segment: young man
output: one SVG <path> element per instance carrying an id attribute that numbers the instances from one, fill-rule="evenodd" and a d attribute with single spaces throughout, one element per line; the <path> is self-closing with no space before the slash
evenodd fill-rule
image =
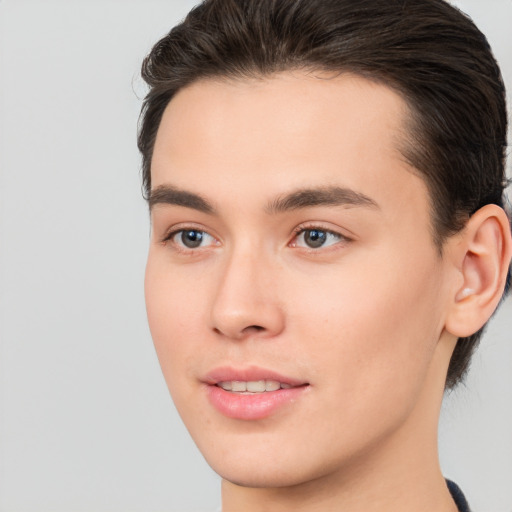
<path id="1" fill-rule="evenodd" d="M 155 46 L 143 65 L 143 75 L 150 87 L 142 115 L 139 144 L 143 157 L 144 185 L 151 210 L 152 236 L 146 275 L 146 296 L 149 322 L 161 366 L 178 411 L 209 464 L 222 478 L 223 511 L 451 512 L 469 509 L 461 492 L 441 475 L 437 452 L 437 426 L 444 389 L 455 385 L 463 376 L 483 327 L 501 300 L 506 285 L 512 251 L 509 221 L 503 207 L 506 113 L 503 83 L 485 38 L 468 18 L 442 0 L 207 0 Z"/>

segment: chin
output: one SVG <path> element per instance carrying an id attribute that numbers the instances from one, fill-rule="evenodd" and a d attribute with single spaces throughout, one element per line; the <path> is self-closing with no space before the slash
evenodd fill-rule
<path id="1" fill-rule="evenodd" d="M 340 465 L 340 460 L 324 460 L 329 457 L 317 457 L 311 453 L 298 453 L 297 448 L 291 450 L 284 446 L 280 449 L 274 446 L 271 450 L 262 451 L 246 449 L 239 449 L 235 447 L 228 453 L 215 453 L 210 450 L 201 450 L 208 464 L 221 478 L 235 485 L 250 488 L 278 488 L 293 487 L 322 478 L 333 471 Z"/>
<path id="2" fill-rule="evenodd" d="M 252 471 L 247 468 L 240 473 L 232 468 L 216 468 L 212 466 L 215 472 L 223 479 L 235 485 L 250 488 L 275 488 L 292 487 L 311 480 L 303 475 L 295 474 L 291 472 L 287 472 L 283 469 L 275 468 L 269 471 L 268 468 L 262 468 L 256 471 Z"/>
<path id="3" fill-rule="evenodd" d="M 242 453 L 235 449 L 227 456 L 202 452 L 207 462 L 214 471 L 223 479 L 239 486 L 255 488 L 284 487 L 294 485 L 300 482 L 300 477 L 293 473 L 297 473 L 296 463 L 287 464 L 292 467 L 284 467 L 283 461 L 279 457 Z"/>

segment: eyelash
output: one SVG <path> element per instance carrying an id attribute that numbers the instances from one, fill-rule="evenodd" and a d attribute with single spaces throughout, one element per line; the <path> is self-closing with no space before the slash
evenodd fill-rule
<path id="1" fill-rule="evenodd" d="M 318 252 L 319 249 L 326 249 L 336 245 L 340 243 L 347 243 L 353 241 L 350 238 L 336 231 L 325 228 L 320 225 L 316 224 L 309 225 L 302 225 L 297 227 L 294 231 L 294 235 L 293 239 L 288 245 L 292 247 L 297 247 L 297 240 L 301 235 L 304 236 L 308 232 L 312 232 L 316 231 L 321 233 L 325 233 L 327 237 L 331 236 L 336 238 L 336 241 L 327 245 L 322 245 L 317 248 L 309 247 L 302 246 L 302 248 L 307 250 L 310 252 Z"/>
<path id="2" fill-rule="evenodd" d="M 203 236 L 206 235 L 215 241 L 216 239 L 206 231 L 202 229 L 192 226 L 185 226 L 178 229 L 173 229 L 172 231 L 165 235 L 161 242 L 165 245 L 170 242 L 175 247 L 173 247 L 177 252 L 189 254 L 193 252 L 197 252 L 197 249 L 201 249 L 201 247 L 193 248 L 189 248 L 185 246 L 179 245 L 174 239 L 177 235 L 182 234 L 182 235 L 186 232 L 194 232 L 199 233 Z"/>
<path id="3" fill-rule="evenodd" d="M 310 252 L 317 252 L 322 248 L 326 249 L 341 243 L 345 244 L 352 241 L 352 239 L 338 232 L 323 227 L 317 224 L 310 225 L 301 225 L 294 229 L 292 241 L 288 243 L 288 247 L 300 247 Z M 178 235 L 188 232 L 195 232 L 210 238 L 217 243 L 211 245 L 218 245 L 216 238 L 204 230 L 193 226 L 186 226 L 179 229 L 175 229 L 168 233 L 161 241 L 164 244 L 171 242 L 177 252 L 190 254 L 204 248 L 200 246 L 194 247 L 186 247 L 173 240 Z M 329 236 L 337 238 L 334 242 L 327 245 L 323 244 L 317 247 L 297 246 L 297 241 L 299 237 L 304 235 L 308 232 L 313 232 L 315 231 L 326 234 L 326 240 Z"/>

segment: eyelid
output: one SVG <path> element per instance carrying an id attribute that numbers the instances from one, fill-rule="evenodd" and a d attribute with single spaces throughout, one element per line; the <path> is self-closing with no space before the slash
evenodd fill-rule
<path id="1" fill-rule="evenodd" d="M 329 228 L 322 222 L 309 221 L 299 225 L 293 229 L 293 235 L 291 241 L 286 244 L 290 247 L 296 247 L 314 252 L 330 249 L 341 244 L 345 244 L 354 241 L 354 237 L 344 234 L 347 230 Z M 220 241 L 219 237 L 212 233 L 202 225 L 190 223 L 182 223 L 174 225 L 167 229 L 164 234 L 160 239 L 160 243 L 164 245 L 168 243 L 172 243 L 175 249 L 180 252 L 198 252 L 202 249 L 220 245 Z M 336 242 L 328 245 L 324 247 L 314 248 L 303 247 L 296 244 L 297 237 L 308 230 L 318 230 L 335 236 L 340 239 Z M 183 247 L 172 240 L 177 234 L 188 230 L 201 232 L 212 238 L 213 243 L 203 247 L 191 248 Z"/>
<path id="2" fill-rule="evenodd" d="M 194 223 L 182 223 L 180 224 L 174 225 L 167 229 L 160 241 L 162 245 L 172 244 L 173 250 L 179 253 L 184 253 L 189 254 L 202 252 L 200 251 L 211 247 L 220 245 L 219 238 L 208 230 L 201 226 Z M 195 231 L 203 233 L 212 239 L 213 243 L 205 246 L 200 246 L 196 248 L 189 248 L 177 243 L 173 239 L 176 235 L 186 231 Z"/>
<path id="3" fill-rule="evenodd" d="M 326 227 L 324 223 L 311 221 L 313 222 L 302 223 L 293 230 L 293 237 L 288 245 L 292 247 L 298 247 L 302 249 L 305 249 L 311 252 L 318 252 L 323 249 L 326 250 L 331 248 L 340 244 L 345 244 L 354 241 L 354 238 L 343 233 L 344 230 L 338 229 L 334 229 L 330 227 Z M 339 241 L 324 247 L 314 248 L 300 247 L 296 245 L 296 240 L 303 232 L 312 230 L 319 230 L 339 237 Z"/>
<path id="4" fill-rule="evenodd" d="M 170 240 L 173 236 L 182 231 L 193 230 L 203 232 L 211 236 L 216 239 L 218 238 L 214 235 L 207 229 L 199 224 L 192 222 L 185 222 L 181 223 L 175 224 L 166 229 L 163 235 L 160 239 L 162 243 Z"/>

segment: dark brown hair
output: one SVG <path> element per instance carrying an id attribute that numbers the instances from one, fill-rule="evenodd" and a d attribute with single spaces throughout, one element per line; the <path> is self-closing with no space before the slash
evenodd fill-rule
<path id="1" fill-rule="evenodd" d="M 295 69 L 355 73 L 393 88 L 403 97 L 409 106 L 411 114 L 402 150 L 404 156 L 425 180 L 431 196 L 433 237 L 441 252 L 444 240 L 463 228 L 469 217 L 486 203 L 503 206 L 505 182 L 505 160 L 507 125 L 505 91 L 500 71 L 485 37 L 467 16 L 443 0 L 206 0 L 191 11 L 183 22 L 175 27 L 153 47 L 142 66 L 142 77 L 150 87 L 141 112 L 138 143 L 142 155 L 143 187 L 147 198 L 151 188 L 151 159 L 157 131 L 165 108 L 178 90 L 200 79 L 264 77 L 276 72 Z M 447 387 L 453 387 L 466 372 L 473 352 L 483 330 L 459 340 L 451 360 L 447 380 Z"/>

